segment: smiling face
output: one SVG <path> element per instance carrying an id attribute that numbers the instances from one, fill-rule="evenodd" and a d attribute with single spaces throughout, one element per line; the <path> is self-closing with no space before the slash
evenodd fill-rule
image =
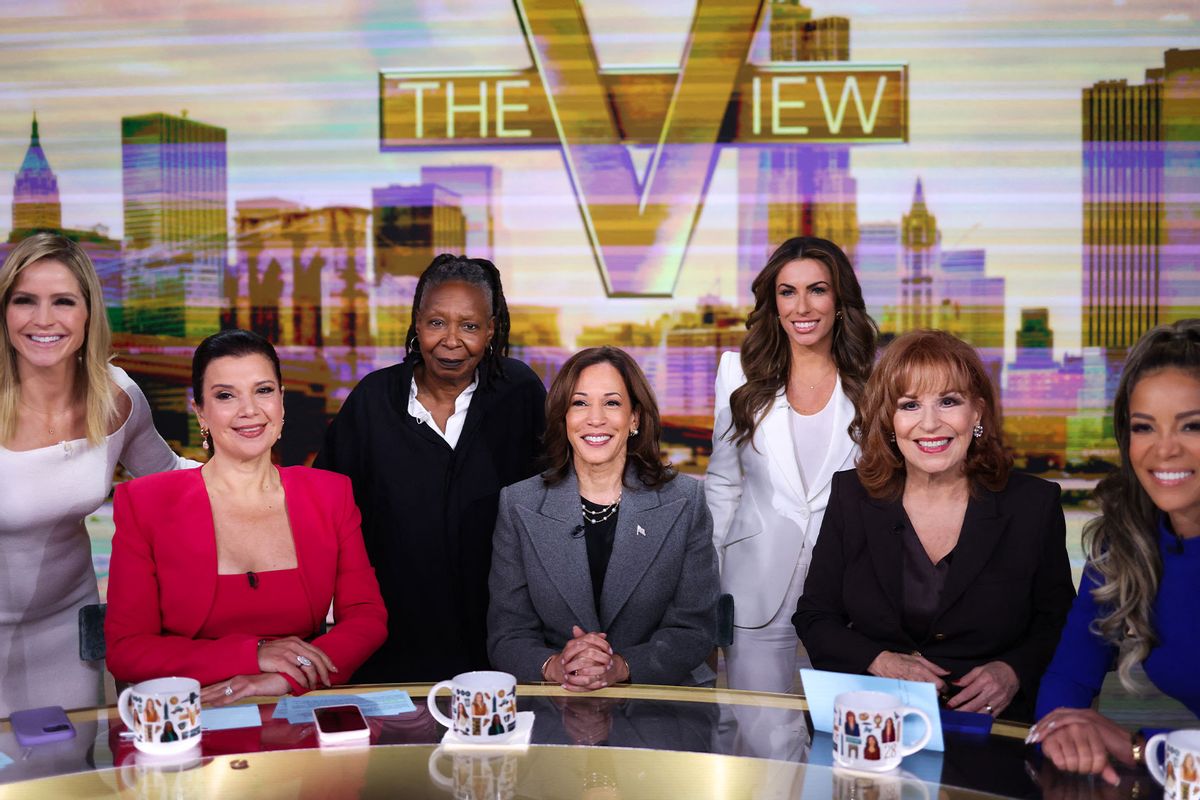
<path id="1" fill-rule="evenodd" d="M 577 466 L 582 462 L 593 467 L 625 462 L 630 433 L 638 427 L 638 414 L 632 410 L 632 398 L 621 374 L 611 363 L 598 363 L 587 367 L 580 372 L 572 393 L 566 416 L 566 429 Z"/>
<path id="2" fill-rule="evenodd" d="M 1176 533 L 1182 536 L 1200 536 L 1200 380 L 1188 372 L 1171 368 L 1152 373 L 1138 381 L 1130 396 L 1130 462 L 1141 485 L 1157 507 L 1168 515 Z"/>
<path id="3" fill-rule="evenodd" d="M 243 461 L 255 459 L 267 453 L 279 438 L 284 420 L 283 395 L 272 362 L 264 356 L 257 353 L 243 356 L 223 356 L 210 362 L 204 372 L 202 405 L 196 402 L 195 409 L 200 425 L 209 429 L 215 453 Z"/>
<path id="4" fill-rule="evenodd" d="M 88 310 L 79 282 L 67 267 L 57 260 L 45 259 L 30 265 L 21 272 L 14 285 L 5 309 L 5 322 L 9 340 L 15 351 L 19 368 L 50 368 L 60 365 L 77 354 L 83 346 L 89 317 Z"/>
<path id="5" fill-rule="evenodd" d="M 973 428 L 982 418 L 976 402 L 961 392 L 945 388 L 934 390 L 931 386 L 945 386 L 947 382 L 935 380 L 918 382 L 910 391 L 899 398 L 893 417 L 893 427 L 897 445 L 904 460 L 909 478 L 922 476 L 933 477 L 959 476 L 963 474 L 963 468 L 973 436 Z"/>
<path id="6" fill-rule="evenodd" d="M 451 384 L 469 383 L 485 352 L 494 332 L 494 323 L 483 291 L 477 287 L 461 281 L 449 281 L 425 290 L 416 320 L 416 331 L 425 369 L 430 376 Z"/>
<path id="7" fill-rule="evenodd" d="M 828 350 L 832 347 L 832 336 L 835 322 L 836 306 L 830 269 L 821 262 L 811 259 L 802 259 L 789 262 L 780 269 L 775 281 L 775 301 L 780 323 L 792 346 Z"/>

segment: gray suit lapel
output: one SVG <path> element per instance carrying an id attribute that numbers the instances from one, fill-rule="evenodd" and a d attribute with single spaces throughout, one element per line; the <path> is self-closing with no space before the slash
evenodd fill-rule
<path id="1" fill-rule="evenodd" d="M 685 499 L 681 498 L 660 506 L 659 492 L 639 487 L 635 489 L 626 488 L 619 513 L 612 552 L 602 590 L 600 616 L 601 630 L 607 631 L 620 612 L 654 560 L 679 516 L 684 511 Z"/>
<path id="2" fill-rule="evenodd" d="M 601 630 L 594 603 L 585 538 L 575 533 L 583 523 L 577 479 L 571 471 L 561 482 L 547 488 L 541 507 L 536 511 L 518 508 L 518 512 L 525 518 L 526 527 L 541 563 L 555 587 L 577 617 L 577 624 L 589 631 Z"/>

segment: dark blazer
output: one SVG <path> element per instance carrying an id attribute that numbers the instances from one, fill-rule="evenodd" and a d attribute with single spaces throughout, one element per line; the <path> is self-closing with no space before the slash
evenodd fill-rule
<path id="1" fill-rule="evenodd" d="M 1074 592 L 1065 542 L 1065 524 L 1058 485 L 1021 473 L 1011 473 L 1006 487 L 997 493 L 979 487 L 970 499 L 931 631 L 927 639 L 916 642 L 902 626 L 902 529 L 909 523 L 900 500 L 879 500 L 869 496 L 853 470 L 834 476 L 832 495 L 793 622 L 816 668 L 863 674 L 880 651 L 918 652 L 949 671 L 953 681 L 980 664 L 1000 660 L 1013 667 L 1021 686 L 1003 717 L 1013 719 L 1031 719 L 1039 681 L 1055 649 Z"/>
<path id="2" fill-rule="evenodd" d="M 489 652 L 494 668 L 513 673 L 521 683 L 542 681 L 541 665 L 571 639 L 572 626 L 606 633 L 614 651 L 628 662 L 632 682 L 646 684 L 696 684 L 712 679 L 705 660 L 714 647 L 718 573 L 712 541 L 712 523 L 700 482 L 682 474 L 655 490 L 644 487 L 630 470 L 626 477 L 612 552 L 602 590 L 600 608 L 595 608 L 585 538 L 572 535 L 582 523 L 578 485 L 573 471 L 559 483 L 547 487 L 539 475 L 503 490 L 493 546 L 488 623 Z"/>
<path id="3" fill-rule="evenodd" d="M 523 362 L 505 358 L 503 378 L 487 380 L 483 375 L 471 401 L 457 446 L 452 449 L 440 435 L 407 413 L 413 370 L 408 361 L 370 373 L 352 391 L 328 429 L 314 466 L 349 475 L 363 519 L 363 537 L 389 613 L 389 639 L 355 675 L 356 683 L 437 681 L 469 670 L 488 668 L 486 645 L 487 582 L 500 488 L 535 474 L 544 424 L 545 389 L 536 374 Z"/>
<path id="4" fill-rule="evenodd" d="M 239 674 L 259 674 L 257 643 L 263 632 L 250 630 L 213 640 L 193 639 L 209 616 L 217 588 L 217 557 L 212 508 L 200 468 L 154 474 L 117 486 L 114 501 L 115 533 L 112 546 L 105 625 L 107 666 L 118 681 L 134 682 L 170 675 L 193 677 L 206 686 Z M 340 669 L 330 677 L 337 683 L 348 682 L 353 671 L 382 643 L 386 632 L 386 613 L 359 532 L 359 516 L 348 481 L 343 476 L 304 467 L 279 468 L 304 596 L 295 598 L 309 612 L 314 633 L 322 627 L 332 598 L 336 624 L 326 633 L 312 640 Z M 302 691 L 289 677 L 294 691 Z"/>

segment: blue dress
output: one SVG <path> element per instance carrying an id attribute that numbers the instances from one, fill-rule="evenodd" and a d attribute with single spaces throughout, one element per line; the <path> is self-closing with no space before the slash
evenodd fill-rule
<path id="1" fill-rule="evenodd" d="M 1180 540 L 1168 529 L 1165 516 L 1159 525 L 1159 547 L 1163 565 L 1163 574 L 1153 606 L 1153 626 L 1159 642 L 1142 664 L 1147 676 L 1160 691 L 1183 704 L 1200 718 L 1200 681 L 1196 677 L 1200 664 L 1200 537 Z M 1036 714 L 1038 719 L 1057 707 L 1088 708 L 1099 692 L 1106 672 L 1114 667 L 1118 649 L 1091 631 L 1090 625 L 1103 611 L 1093 599 L 1092 590 L 1098 586 L 1090 569 L 1085 569 L 1076 599 L 1070 612 L 1055 654 L 1040 685 Z"/>

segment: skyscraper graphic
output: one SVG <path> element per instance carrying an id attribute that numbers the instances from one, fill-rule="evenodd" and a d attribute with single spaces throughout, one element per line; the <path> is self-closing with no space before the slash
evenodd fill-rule
<path id="1" fill-rule="evenodd" d="M 898 303 L 898 276 L 900 272 L 901 249 L 900 228 L 896 222 L 862 223 L 859 229 L 860 235 L 856 260 L 854 264 L 866 307 L 868 312 L 882 328 L 888 328 L 888 316 L 895 313 Z"/>
<path id="2" fill-rule="evenodd" d="M 385 275 L 420 276 L 435 255 L 445 252 L 461 254 L 466 247 L 466 220 L 462 207 L 462 198 L 455 192 L 435 184 L 424 183 L 416 186 L 394 185 L 372 190 L 374 223 L 376 283 Z"/>
<path id="3" fill-rule="evenodd" d="M 32 121 L 30 143 L 14 181 L 12 213 L 12 228 L 9 241 L 15 242 L 24 237 L 29 231 L 46 229 L 57 230 L 62 228 L 62 214 L 57 179 L 41 146 L 38 122 L 35 114 Z"/>
<path id="4" fill-rule="evenodd" d="M 942 250 L 940 270 L 941 283 L 936 295 L 940 301 L 938 325 L 975 346 L 985 361 L 999 365 L 1003 360 L 1005 318 L 1005 278 L 986 276 L 986 253 L 983 249 Z M 1000 378 L 997 372 L 992 378 Z"/>
<path id="5" fill-rule="evenodd" d="M 230 271 L 227 293 L 237 299 L 235 324 L 246 326 L 281 344 L 313 347 L 328 346 L 365 346 L 370 342 L 368 296 L 364 286 L 368 210 L 348 207 L 308 208 L 277 198 L 238 201 L 235 227 L 237 234 L 237 258 Z"/>
<path id="6" fill-rule="evenodd" d="M 813 18 L 812 13 L 800 0 L 772 0 L 770 7 L 770 51 L 772 61 L 846 61 L 850 60 L 849 35 L 849 20 L 844 17 Z"/>
<path id="7" fill-rule="evenodd" d="M 921 181 L 918 177 L 910 211 L 902 216 L 901 231 L 903 249 L 897 329 L 898 334 L 915 329 L 935 327 L 937 304 L 934 299 L 934 285 L 940 265 L 940 233 L 937 228 L 937 221 L 926 205 Z"/>
<path id="8" fill-rule="evenodd" d="M 753 305 L 751 282 L 776 246 L 792 236 L 811 235 L 829 239 L 840 245 L 854 261 L 858 235 L 856 182 L 850 172 L 850 147 L 846 145 L 781 145 L 744 146 L 738 149 L 738 258 L 737 297 L 739 306 Z M 804 61 L 847 60 L 849 56 L 849 21 L 844 18 L 813 19 L 811 10 L 795 0 L 771 2 L 770 47 L 772 61 Z"/>
<path id="9" fill-rule="evenodd" d="M 125 279 L 126 324 L 131 332 L 197 339 L 213 332 L 219 327 L 227 242 L 226 130 L 183 117 L 157 113 L 122 118 L 122 148 L 125 233 L 127 248 Z"/>
<path id="10" fill-rule="evenodd" d="M 1063 466 L 1067 459 L 1067 436 L 1069 418 L 1075 414 L 1080 390 L 1084 384 L 1085 370 L 1084 360 L 1078 356 L 1067 356 L 1061 364 L 1053 358 L 1054 335 L 1049 322 L 1049 310 L 1045 308 L 1022 308 L 1021 313 L 1021 327 L 1016 333 L 1016 359 L 1007 366 L 1004 397 L 1005 429 L 1007 442 L 1021 465 L 1038 471 Z"/>
<path id="11" fill-rule="evenodd" d="M 500 168 L 492 165 L 464 165 L 460 166 L 426 166 L 421 169 L 421 183 L 438 185 L 458 195 L 465 222 L 465 246 L 461 252 L 471 257 L 493 260 L 494 246 L 495 209 L 494 202 L 499 193 Z"/>
<path id="12" fill-rule="evenodd" d="M 1101 81 L 1083 90 L 1083 339 L 1084 346 L 1126 350 L 1153 325 L 1200 315 L 1200 50 L 1169 50 L 1164 54 L 1164 67 L 1147 69 L 1144 85 L 1131 85 L 1124 80 Z"/>

